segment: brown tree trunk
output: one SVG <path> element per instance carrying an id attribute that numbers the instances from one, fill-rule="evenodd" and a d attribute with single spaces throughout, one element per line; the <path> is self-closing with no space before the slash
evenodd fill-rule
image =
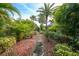
<path id="1" fill-rule="evenodd" d="M 49 16 L 46 16 L 46 32 L 48 29 L 47 23 L 48 17 Z"/>

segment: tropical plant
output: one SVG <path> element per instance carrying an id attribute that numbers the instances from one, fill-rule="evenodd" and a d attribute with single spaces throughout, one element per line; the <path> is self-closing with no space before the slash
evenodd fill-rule
<path id="1" fill-rule="evenodd" d="M 79 52 L 77 51 L 78 52 L 73 52 L 72 49 L 72 47 L 71 47 L 66 44 L 58 44 L 55 46 L 54 53 L 56 56 L 79 56 Z"/>
<path id="2" fill-rule="evenodd" d="M 11 4 L 9 3 L 0 3 L 0 36 L 2 36 L 6 34 L 4 33 L 6 29 L 8 22 L 9 24 L 11 20 L 12 20 L 10 16 L 10 15 L 14 15 L 16 13 L 21 17 L 19 10 Z"/>
<path id="3" fill-rule="evenodd" d="M 36 16 L 32 15 L 31 17 L 30 15 L 30 19 L 34 21 L 36 21 Z"/>
<path id="4" fill-rule="evenodd" d="M 46 29 L 47 32 L 48 29 L 47 23 L 48 21 L 48 17 L 52 14 L 54 2 L 53 4 L 48 3 L 44 3 L 44 7 L 38 8 L 40 9 L 36 11 L 39 12 L 45 16 Z"/>
<path id="5" fill-rule="evenodd" d="M 45 24 L 45 16 L 44 15 L 40 13 L 38 16 L 38 22 L 44 24 Z"/>
<path id="6" fill-rule="evenodd" d="M 16 13 L 20 16 L 21 16 L 19 10 L 11 4 L 9 3 L 0 3 L 0 18 L 3 19 L 11 17 L 10 16 L 9 12 L 10 13 L 11 13 L 13 16 L 15 12 Z"/>
<path id="7" fill-rule="evenodd" d="M 53 16 L 54 14 L 54 18 L 57 24 L 61 26 L 59 27 L 61 32 L 65 34 L 73 37 L 74 40 L 78 35 L 78 33 L 79 29 L 78 31 L 79 27 L 79 19 L 78 21 L 79 17 L 78 18 L 79 14 L 79 4 L 74 4 L 76 3 L 66 4 L 68 3 L 64 4 L 61 6 L 57 7 L 54 11 Z"/>
<path id="8" fill-rule="evenodd" d="M 40 24 L 40 30 L 44 30 L 43 29 L 45 22 L 45 16 L 43 14 L 39 14 L 38 17 L 38 21 Z"/>
<path id="9" fill-rule="evenodd" d="M 22 20 L 24 19 L 20 20 L 16 20 L 13 22 L 12 23 L 8 28 L 10 28 L 9 32 L 11 36 L 12 35 L 16 36 L 17 40 L 18 41 L 24 39 L 26 37 L 31 35 L 36 28 L 36 24 L 34 24 L 34 22 L 27 19 L 28 20 Z"/>
<path id="10" fill-rule="evenodd" d="M 11 47 L 15 44 L 16 44 L 16 38 L 12 36 L 7 36 L 9 37 L 0 37 L 0 53 L 4 52 L 5 50 Z"/>

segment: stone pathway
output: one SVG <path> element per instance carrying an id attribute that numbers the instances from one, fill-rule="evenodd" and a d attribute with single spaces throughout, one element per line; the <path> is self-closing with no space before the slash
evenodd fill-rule
<path id="1" fill-rule="evenodd" d="M 39 34 L 38 32 L 37 36 L 36 41 L 37 39 L 37 43 L 41 42 L 43 47 L 42 49 L 43 51 L 42 55 L 39 56 L 52 56 L 53 54 L 53 50 L 56 43 L 53 39 L 52 42 L 48 42 L 46 37 L 42 34 Z"/>
<path id="2" fill-rule="evenodd" d="M 44 50 L 43 41 L 41 36 L 43 36 L 41 34 L 37 33 L 36 38 L 36 44 L 35 53 L 34 51 L 33 56 L 43 56 L 44 54 Z"/>
<path id="3" fill-rule="evenodd" d="M 42 41 L 44 48 L 44 56 L 52 56 L 53 54 L 53 50 L 55 43 L 54 41 L 50 42 L 48 42 L 46 37 L 45 37 L 42 33 L 40 39 L 41 37 Z"/>

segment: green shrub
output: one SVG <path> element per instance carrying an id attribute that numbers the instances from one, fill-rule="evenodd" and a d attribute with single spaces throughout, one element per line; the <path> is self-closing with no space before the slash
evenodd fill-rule
<path id="1" fill-rule="evenodd" d="M 50 32 L 48 32 L 44 34 L 50 38 L 57 39 L 62 35 L 60 33 L 56 32 L 48 31 Z"/>
<path id="2" fill-rule="evenodd" d="M 62 49 L 67 51 L 71 51 L 71 47 L 70 49 L 69 46 L 66 44 L 58 44 L 55 46 L 55 50 Z"/>
<path id="3" fill-rule="evenodd" d="M 0 51 L 2 49 L 4 51 L 15 44 L 16 42 L 16 41 L 15 37 L 0 37 L 0 49 L 1 47 Z"/>
<path id="4" fill-rule="evenodd" d="M 73 50 L 77 51 L 78 49 L 79 51 L 79 39 L 74 39 L 70 44 L 73 48 Z"/>
<path id="5" fill-rule="evenodd" d="M 7 24 L 7 28 L 5 32 L 6 32 L 6 35 L 10 36 L 11 35 L 16 37 L 17 39 L 17 41 L 23 40 L 25 38 L 32 35 L 34 30 L 35 30 L 37 26 L 34 22 L 27 19 L 28 20 L 16 20 L 10 23 L 12 24 L 8 25 Z"/>
<path id="6" fill-rule="evenodd" d="M 59 31 L 59 25 L 55 23 L 47 29 L 49 29 L 49 31 L 55 31 L 55 33 L 58 29 Z"/>
<path id="7" fill-rule="evenodd" d="M 55 55 L 60 56 L 79 56 L 79 53 L 75 52 L 72 51 L 72 47 L 71 47 L 66 44 L 58 44 L 55 46 L 54 53 Z"/>
<path id="8" fill-rule="evenodd" d="M 45 36 L 48 37 L 49 41 L 51 39 L 58 41 L 56 42 L 68 43 L 71 38 L 72 37 L 69 37 L 59 32 L 53 32 L 49 31 L 48 33 L 45 33 Z"/>

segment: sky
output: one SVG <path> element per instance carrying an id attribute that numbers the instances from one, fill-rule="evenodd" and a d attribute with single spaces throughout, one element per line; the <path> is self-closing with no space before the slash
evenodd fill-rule
<path id="1" fill-rule="evenodd" d="M 35 16 L 39 13 L 37 12 L 38 8 L 39 8 L 43 6 L 43 4 L 37 3 L 13 3 L 12 5 L 16 7 L 20 12 L 21 15 L 23 19 L 29 18 L 31 15 L 35 15 Z M 17 18 L 18 18 L 18 15 L 16 13 L 14 17 Z"/>
<path id="2" fill-rule="evenodd" d="M 13 3 L 11 4 L 19 10 L 22 17 L 22 19 L 24 19 L 28 18 L 32 15 L 36 15 L 34 16 L 38 15 L 38 14 L 37 10 L 44 5 L 42 4 L 44 3 Z M 18 15 L 16 14 L 15 13 L 14 18 L 18 18 Z M 56 2 L 54 6 L 60 5 L 62 4 L 58 3 L 56 5 Z"/>

